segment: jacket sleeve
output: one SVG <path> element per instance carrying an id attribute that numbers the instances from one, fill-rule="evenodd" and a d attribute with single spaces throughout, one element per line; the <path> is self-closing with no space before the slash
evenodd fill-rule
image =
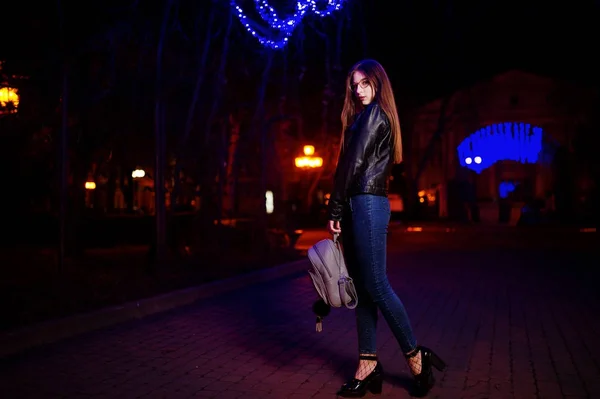
<path id="1" fill-rule="evenodd" d="M 342 217 L 344 206 L 347 201 L 347 193 L 363 165 L 365 156 L 368 150 L 376 141 L 379 129 L 386 119 L 381 116 L 382 110 L 375 102 L 363 110 L 351 128 L 352 129 L 345 151 L 341 154 L 334 177 L 334 183 L 332 192 L 330 196 L 328 208 L 329 220 L 341 221 Z"/>

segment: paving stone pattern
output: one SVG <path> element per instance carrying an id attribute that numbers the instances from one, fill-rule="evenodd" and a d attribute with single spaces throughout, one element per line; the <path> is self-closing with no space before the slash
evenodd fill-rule
<path id="1" fill-rule="evenodd" d="M 325 320 L 323 333 L 316 333 L 311 307 L 315 295 L 309 277 L 302 273 L 213 297 L 183 308 L 82 335 L 0 360 L 0 398 L 240 398 L 249 399 L 288 398 L 333 398 L 343 381 L 353 374 L 357 358 L 353 311 L 337 309 Z M 436 350 L 449 365 L 445 373 L 437 373 L 438 383 L 429 398 L 468 399 L 600 398 L 600 343 L 599 298 L 596 292 L 597 272 L 584 269 L 586 260 L 580 256 L 550 252 L 488 250 L 435 252 L 391 253 L 389 263 L 389 278 L 408 309 L 419 342 Z M 382 317 L 378 340 L 381 361 L 386 372 L 382 398 L 408 398 L 409 372 L 401 353 Z"/>

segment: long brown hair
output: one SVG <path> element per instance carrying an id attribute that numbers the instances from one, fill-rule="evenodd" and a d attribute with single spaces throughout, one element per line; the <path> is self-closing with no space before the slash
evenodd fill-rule
<path id="1" fill-rule="evenodd" d="M 340 149 L 340 154 L 343 147 L 344 133 L 348 127 L 352 124 L 357 113 L 364 109 L 362 105 L 351 88 L 353 76 L 356 71 L 359 71 L 365 75 L 374 92 L 374 99 L 386 114 L 390 124 L 393 143 L 393 159 L 395 164 L 402 163 L 402 145 L 400 124 L 396 105 L 391 83 L 383 67 L 377 61 L 370 59 L 366 59 L 358 62 L 349 70 L 346 80 L 346 90 L 344 103 L 341 115 L 342 129 L 342 135 Z"/>

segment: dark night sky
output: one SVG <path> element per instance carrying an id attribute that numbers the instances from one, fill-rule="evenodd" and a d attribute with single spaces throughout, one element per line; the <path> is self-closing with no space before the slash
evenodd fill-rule
<path id="1" fill-rule="evenodd" d="M 398 93 L 412 104 L 430 100 L 447 91 L 509 69 L 517 68 L 545 75 L 561 77 L 581 84 L 598 86 L 600 66 L 596 52 L 599 33 L 600 0 L 580 0 L 573 2 L 544 2 L 536 0 L 514 1 L 485 0 L 479 2 L 419 0 L 388 1 L 362 0 L 351 0 L 353 35 L 345 38 L 344 68 L 365 56 L 379 60 L 387 70 Z M 367 39 L 366 51 L 363 51 L 360 34 L 363 28 Z M 313 62 L 317 68 L 324 61 L 318 56 Z M 307 46 L 305 51 L 315 54 L 320 52 Z"/>
<path id="2" fill-rule="evenodd" d="M 592 1 L 562 2 L 510 1 L 454 2 L 452 16 L 431 6 L 438 2 L 424 0 L 420 2 L 401 2 L 420 4 L 404 18 L 399 14 L 383 12 L 370 5 L 367 15 L 368 29 L 373 56 L 378 58 L 391 70 L 390 75 L 412 92 L 433 92 L 448 89 L 510 68 L 520 68 L 543 74 L 564 77 L 585 84 L 598 84 L 598 65 L 597 57 L 600 3 Z M 377 37 L 389 37 L 389 40 L 378 40 Z"/>
<path id="3" fill-rule="evenodd" d="M 368 42 L 367 51 L 363 52 L 359 37 L 345 38 L 349 49 L 345 54 L 346 66 L 365 56 L 376 58 L 384 64 L 397 89 L 418 101 L 434 97 L 445 91 L 510 68 L 521 68 L 535 72 L 566 77 L 582 83 L 598 85 L 597 37 L 599 32 L 600 0 L 582 0 L 555 3 L 535 0 L 493 0 L 479 1 L 405 0 L 401 1 L 349 0 L 348 7 L 352 7 L 352 23 L 355 30 L 364 29 Z M 40 49 L 45 50 L 45 42 L 58 39 L 56 2 L 50 1 L 35 9 L 25 2 L 8 3 L 3 11 L 12 16 L 2 22 L 8 32 L 14 28 L 23 32 L 0 45 L 0 53 L 17 51 L 26 58 L 35 58 Z M 90 30 L 108 4 L 84 3 L 85 7 L 66 2 L 72 11 L 69 19 Z M 159 14 L 164 2 L 156 0 L 140 1 L 146 13 Z M 123 5 L 128 2 L 108 2 Z"/>

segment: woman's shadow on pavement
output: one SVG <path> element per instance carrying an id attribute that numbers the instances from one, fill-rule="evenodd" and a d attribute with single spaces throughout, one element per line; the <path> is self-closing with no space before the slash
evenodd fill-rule
<path id="1" fill-rule="evenodd" d="M 323 331 L 317 333 L 313 327 L 307 328 L 306 320 L 314 321 L 316 317 L 312 311 L 312 305 L 315 298 L 311 284 L 307 274 L 301 273 L 298 279 L 285 279 L 276 286 L 275 290 L 282 293 L 264 290 L 257 290 L 258 294 L 246 302 L 239 316 L 271 330 L 282 331 L 276 334 L 268 334 L 269 346 L 284 355 L 280 356 L 275 354 L 257 350 L 256 355 L 263 358 L 266 362 L 279 368 L 294 364 L 294 359 L 302 355 L 322 359 L 323 364 L 329 364 L 332 372 L 332 380 L 338 376 L 342 379 L 339 385 L 353 377 L 357 366 L 357 354 L 351 354 L 343 350 L 335 350 L 336 346 L 328 344 L 321 339 L 328 334 L 340 334 L 339 323 L 352 323 L 351 314 L 340 313 L 340 309 L 333 309 L 332 314 L 324 319 Z M 384 381 L 388 384 L 410 390 L 413 381 L 412 376 L 394 370 L 394 373 L 385 372 L 386 365 L 382 363 L 384 370 Z M 280 301 L 273 301 L 273 297 L 283 299 Z M 336 328 L 335 332 L 326 330 Z"/>

